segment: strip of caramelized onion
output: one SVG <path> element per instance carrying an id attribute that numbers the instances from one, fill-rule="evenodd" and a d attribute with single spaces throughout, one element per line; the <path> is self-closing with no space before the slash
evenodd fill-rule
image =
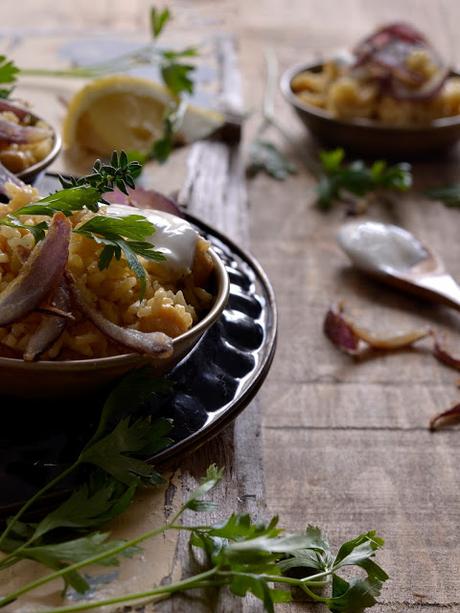
<path id="1" fill-rule="evenodd" d="M 103 198 L 108 202 L 115 204 L 124 204 L 138 207 L 163 211 L 183 218 L 183 213 L 174 201 L 166 196 L 154 190 L 137 187 L 134 189 L 128 188 L 128 196 L 119 190 L 115 190 L 104 194 Z"/>
<path id="2" fill-rule="evenodd" d="M 359 351 L 359 340 L 349 323 L 345 318 L 343 314 L 343 303 L 339 303 L 330 307 L 326 315 L 323 326 L 323 330 L 325 334 L 338 349 L 350 355 L 357 355 Z"/>
<path id="3" fill-rule="evenodd" d="M 443 425 L 446 425 L 459 422 L 460 420 L 460 403 L 451 408 L 435 416 L 430 420 L 429 428 L 432 432 L 436 430 Z"/>
<path id="4" fill-rule="evenodd" d="M 441 362 L 455 369 L 460 371 L 460 358 L 456 358 L 443 347 L 433 331 L 428 328 L 415 330 L 389 337 L 380 337 L 357 325 L 345 316 L 343 302 L 329 308 L 326 315 L 323 328 L 326 335 L 337 348 L 348 355 L 360 356 L 365 348 L 364 344 L 374 349 L 395 350 L 410 346 L 414 343 L 429 336 L 434 336 L 433 355 Z M 460 422 L 460 403 L 453 407 L 435 416 L 430 420 L 429 429 L 433 431 L 444 425 Z"/>
<path id="5" fill-rule="evenodd" d="M 354 48 L 353 53 L 356 58 L 356 65 L 362 65 L 371 60 L 379 59 L 380 63 L 388 67 L 393 67 L 401 65 L 406 56 L 407 48 L 422 47 L 428 46 L 428 42 L 422 33 L 417 30 L 412 26 L 406 23 L 396 22 L 383 26 L 364 39 Z M 398 47 L 393 46 L 399 43 Z"/>
<path id="6" fill-rule="evenodd" d="M 112 322 L 106 318 L 94 307 L 86 289 L 79 285 L 71 273 L 67 272 L 67 277 L 69 284 L 71 295 L 74 302 L 79 309 L 102 333 L 116 343 L 134 352 L 160 358 L 166 358 L 171 356 L 173 351 L 172 338 L 161 332 L 157 332 L 145 333 L 134 329 L 122 327 Z"/>
<path id="7" fill-rule="evenodd" d="M 61 213 L 55 213 L 45 238 L 35 246 L 29 257 L 17 276 L 0 295 L 0 327 L 16 321 L 36 308 L 51 292 L 59 282 L 62 277 L 67 262 L 71 228 L 71 222 Z"/>
<path id="8" fill-rule="evenodd" d="M 12 112 L 21 120 L 25 118 L 30 115 L 31 115 L 31 111 L 29 109 L 18 104 L 13 103 L 5 99 L 0 99 L 0 112 Z"/>
<path id="9" fill-rule="evenodd" d="M 421 45 L 428 44 L 423 34 L 413 27 L 412 25 L 401 22 L 396 22 L 385 25 L 378 29 L 359 43 L 355 48 L 353 52 L 357 59 L 357 63 L 365 62 L 377 52 L 387 47 L 388 44 L 396 40 L 413 45 Z"/>
<path id="10" fill-rule="evenodd" d="M 391 84 L 391 94 L 395 99 L 402 100 L 422 101 L 431 99 L 438 95 L 449 75 L 449 70 L 441 67 L 437 73 L 432 78 L 417 89 L 415 89 L 408 87 L 402 82 L 394 79 Z"/>
<path id="11" fill-rule="evenodd" d="M 379 82 L 382 93 L 386 93 L 399 100 L 429 100 L 438 94 L 449 74 L 448 69 L 438 54 L 420 32 L 408 24 L 400 23 L 392 23 L 381 28 L 358 44 L 354 51 L 356 59 L 353 69 Z M 429 57 L 432 64 L 437 68 L 431 79 L 426 80 L 421 73 L 408 67 L 406 60 L 414 50 L 423 50 Z"/>
<path id="12" fill-rule="evenodd" d="M 371 332 L 351 322 L 352 329 L 358 338 L 365 342 L 371 347 L 375 349 L 390 350 L 395 350 L 411 346 L 413 344 L 418 341 L 431 335 L 431 331 L 429 328 L 417 329 L 387 337 L 380 337 L 375 335 Z"/>
<path id="13" fill-rule="evenodd" d="M 56 342 L 63 332 L 68 322 L 68 318 L 52 313 L 50 309 L 48 314 L 44 315 L 40 324 L 35 332 L 30 338 L 23 356 L 25 361 L 34 361 L 44 352 Z M 50 302 L 50 307 L 54 307 L 58 311 L 68 313 L 71 305 L 70 296 L 64 277 L 54 293 Z"/>
<path id="14" fill-rule="evenodd" d="M 433 356 L 441 362 L 457 370 L 460 370 L 460 359 L 452 355 L 441 342 L 438 337 L 435 336 L 433 351 Z"/>
<path id="15" fill-rule="evenodd" d="M 0 141 L 8 143 L 15 143 L 19 144 L 32 143 L 45 139 L 49 135 L 49 131 L 43 128 L 31 126 L 22 126 L 13 122 L 0 118 Z"/>
<path id="16" fill-rule="evenodd" d="M 360 341 L 364 342 L 370 347 L 387 351 L 400 349 L 410 346 L 416 342 L 433 334 L 431 329 L 427 328 L 414 330 L 387 337 L 378 336 L 366 329 L 360 326 L 345 316 L 343 302 L 331 307 L 327 313 L 324 322 L 324 331 L 326 335 L 337 348 L 350 355 L 358 355 L 360 352 Z"/>

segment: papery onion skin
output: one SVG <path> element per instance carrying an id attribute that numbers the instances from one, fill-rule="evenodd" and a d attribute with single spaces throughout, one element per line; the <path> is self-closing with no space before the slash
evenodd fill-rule
<path id="1" fill-rule="evenodd" d="M 380 85 L 381 92 L 399 100 L 418 101 L 433 99 L 439 93 L 449 75 L 449 70 L 437 53 L 423 35 L 411 25 L 403 23 L 393 23 L 381 28 L 359 43 L 353 52 L 356 59 L 351 72 L 377 80 Z M 406 66 L 406 59 L 414 49 L 420 49 L 426 52 L 437 69 L 436 73 L 426 82 L 422 75 Z"/>
<path id="2" fill-rule="evenodd" d="M 71 273 L 67 271 L 66 276 L 68 280 L 72 299 L 80 311 L 106 336 L 118 344 L 134 352 L 141 354 L 159 358 L 167 358 L 171 356 L 173 352 L 172 338 L 161 332 L 156 332 L 146 333 L 136 330 L 119 326 L 105 318 L 92 304 L 86 290 L 78 284 Z"/>
<path id="3" fill-rule="evenodd" d="M 400 40 L 413 45 L 421 44 L 426 45 L 427 41 L 424 35 L 409 24 L 401 22 L 396 22 L 384 26 L 374 32 L 359 43 L 355 48 L 353 52 L 357 59 L 356 64 L 360 65 L 377 52 L 383 49 L 395 40 Z"/>
<path id="4" fill-rule="evenodd" d="M 435 416 L 430 420 L 429 427 L 430 431 L 434 431 L 440 428 L 443 424 L 454 423 L 460 421 L 460 403 L 451 408 Z"/>
<path id="5" fill-rule="evenodd" d="M 412 344 L 429 336 L 432 334 L 431 330 L 427 328 L 418 330 L 414 330 L 388 337 L 379 337 L 367 330 L 358 326 L 352 322 L 348 321 L 349 324 L 355 335 L 361 340 L 365 342 L 371 347 L 375 349 L 390 350 L 395 350 L 411 346 Z"/>
<path id="6" fill-rule="evenodd" d="M 12 323 L 23 317 L 36 308 L 51 292 L 55 288 L 62 278 L 67 261 L 72 225 L 63 213 L 55 213 L 46 236 L 33 250 L 17 276 L 0 295 L 0 326 Z"/>
<path id="7" fill-rule="evenodd" d="M 460 358 L 457 358 L 454 356 L 442 345 L 440 340 L 435 335 L 435 340 L 433 350 L 433 354 L 436 359 L 445 364 L 455 369 L 460 371 Z"/>
<path id="8" fill-rule="evenodd" d="M 378 336 L 366 329 L 359 326 L 354 322 L 344 315 L 344 303 L 340 303 L 331 307 L 328 311 L 325 318 L 323 328 L 326 335 L 333 343 L 340 350 L 350 355 L 359 355 L 360 351 L 360 341 L 375 349 L 390 351 L 405 348 L 422 339 L 432 335 L 432 330 L 428 328 L 414 330 L 387 337 Z"/>
<path id="9" fill-rule="evenodd" d="M 57 341 L 67 326 L 68 319 L 58 315 L 48 314 L 43 316 L 42 320 L 38 327 L 30 338 L 23 356 L 25 361 L 34 361 Z M 50 303 L 58 309 L 67 312 L 70 310 L 71 304 L 70 296 L 66 282 L 63 278 L 54 293 Z"/>
<path id="10" fill-rule="evenodd" d="M 183 213 L 174 201 L 161 193 L 153 190 L 137 187 L 134 189 L 128 188 L 128 195 L 116 189 L 103 195 L 103 199 L 113 204 L 123 204 L 143 208 L 157 210 L 169 213 L 180 217 L 184 217 Z"/>
<path id="11" fill-rule="evenodd" d="M 26 117 L 31 115 L 31 111 L 27 108 L 18 104 L 18 105 L 12 102 L 5 99 L 0 99 L 0 112 L 12 112 L 21 120 L 25 119 Z"/>
<path id="12" fill-rule="evenodd" d="M 431 81 L 422 86 L 419 90 L 404 89 L 401 85 L 394 82 L 393 80 L 391 87 L 391 93 L 394 98 L 400 100 L 410 100 L 415 101 L 430 100 L 439 94 L 449 75 L 449 69 L 442 69 L 439 74 L 434 76 Z"/>
<path id="13" fill-rule="evenodd" d="M 343 316 L 343 305 L 340 303 L 330 307 L 326 315 L 323 326 L 323 330 L 325 334 L 338 349 L 350 355 L 357 355 L 359 348 L 359 339 Z"/>

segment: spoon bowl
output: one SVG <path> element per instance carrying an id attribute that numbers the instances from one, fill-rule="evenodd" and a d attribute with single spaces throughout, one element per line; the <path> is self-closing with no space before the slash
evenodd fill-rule
<path id="1" fill-rule="evenodd" d="M 441 259 L 405 229 L 389 224 L 366 221 L 345 224 L 339 231 L 337 239 L 341 247 L 349 257 L 353 265 L 367 274 L 399 289 L 406 291 L 433 302 L 445 304 L 460 311 L 460 287 L 451 275 L 447 272 Z"/>

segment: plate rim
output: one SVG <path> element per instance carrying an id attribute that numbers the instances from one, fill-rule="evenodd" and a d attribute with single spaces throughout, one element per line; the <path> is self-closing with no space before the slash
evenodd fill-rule
<path id="1" fill-rule="evenodd" d="M 240 414 L 249 404 L 261 387 L 269 372 L 276 352 L 278 332 L 278 311 L 275 292 L 266 272 L 252 253 L 242 248 L 224 233 L 187 212 L 185 217 L 199 227 L 230 247 L 231 251 L 248 264 L 256 274 L 258 280 L 266 292 L 267 296 L 267 304 L 271 304 L 272 324 L 264 343 L 268 345 L 268 351 L 259 364 L 251 383 L 243 392 L 236 402 L 232 403 L 230 407 L 210 423 L 181 441 L 159 452 L 145 461 L 149 463 L 156 464 L 165 462 L 177 456 L 187 455 L 193 452 L 216 436 Z"/>

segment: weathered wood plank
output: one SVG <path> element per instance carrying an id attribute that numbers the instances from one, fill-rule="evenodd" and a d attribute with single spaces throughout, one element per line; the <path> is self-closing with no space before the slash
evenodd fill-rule
<path id="1" fill-rule="evenodd" d="M 231 510 L 256 512 L 259 516 L 264 510 L 264 493 L 260 425 L 260 407 L 257 399 L 223 434 L 204 446 L 189 458 L 181 462 L 182 490 L 179 495 L 186 497 L 188 492 L 195 486 L 197 477 L 202 476 L 209 464 L 213 462 L 225 468 L 225 476 L 222 487 L 217 490 L 215 497 L 219 507 L 215 513 L 207 517 L 207 521 L 215 521 L 228 515 Z M 188 162 L 188 176 L 179 195 L 179 200 L 192 213 L 236 240 L 240 245 L 248 246 L 248 214 L 243 167 L 238 143 L 233 145 L 219 142 L 201 142 L 192 146 Z M 221 97 L 227 108 L 237 113 L 241 107 L 236 50 L 233 40 L 225 37 L 216 40 L 221 69 Z M 157 606 L 159 611 L 179 613 L 191 610 L 198 612 L 208 610 L 210 605 L 204 594 L 192 597 L 180 597 Z M 260 603 L 250 598 L 246 603 L 226 593 L 218 596 L 217 602 L 210 604 L 221 612 L 254 611 L 262 610 Z M 179 538 L 172 576 L 185 576 L 191 572 L 188 534 Z M 186 517 L 186 523 L 193 523 L 193 517 Z"/>
<path id="2" fill-rule="evenodd" d="M 234 508 L 237 498 L 254 492 L 258 501 L 265 497 L 257 478 L 262 474 L 253 441 L 257 439 L 260 406 L 264 407 L 263 454 L 268 512 L 280 512 L 283 524 L 290 529 L 303 527 L 305 520 L 323 524 L 335 543 L 373 526 L 388 538 L 382 561 L 393 576 L 375 613 L 459 611 L 458 554 L 458 432 L 452 430 L 431 435 L 423 429 L 429 416 L 457 399 L 456 373 L 439 365 L 426 353 L 401 353 L 357 364 L 337 353 L 322 335 L 321 322 L 329 302 L 339 296 L 345 297 L 354 311 L 366 325 L 384 330 L 427 323 L 449 332 L 454 342 L 460 330 L 460 316 L 443 308 L 434 308 L 397 294 L 346 270 L 346 262 L 334 242 L 335 231 L 346 216 L 340 208 L 325 217 L 313 209 L 314 182 L 304 171 L 284 184 L 261 177 L 252 182 L 250 189 L 251 245 L 275 284 L 280 310 L 279 350 L 271 373 L 259 396 L 259 403 L 253 404 L 230 431 L 195 454 L 182 487 L 191 487 L 211 460 L 227 466 L 226 478 L 217 499 Z M 175 27 L 183 28 L 185 37 L 197 31 L 210 33 L 227 26 L 239 38 L 247 109 L 258 109 L 263 93 L 263 48 L 273 46 L 283 67 L 305 58 L 324 56 L 333 50 L 351 44 L 383 20 L 406 19 L 422 28 L 452 63 L 460 66 L 460 40 L 457 34 L 460 5 L 452 0 L 341 0 L 265 0 L 259 3 L 202 1 L 190 3 L 170 2 L 177 15 Z M 79 0 L 79 11 L 62 3 L 57 10 L 51 0 L 23 0 L 15 11 L 12 4 L 3 20 L 4 29 L 24 24 L 24 14 L 34 26 L 62 27 L 64 20 L 83 31 L 89 28 L 135 33 L 145 28 L 146 0 L 110 5 Z M 247 227 L 244 216 L 234 216 L 225 201 L 244 200 L 244 194 L 228 196 L 230 176 L 235 177 L 236 192 L 241 189 L 240 173 L 229 171 L 232 159 L 219 143 L 205 149 L 197 145 L 189 185 L 183 192 L 206 218 L 247 245 Z M 413 194 L 398 199 L 391 208 L 373 207 L 368 216 L 406 226 L 442 255 L 451 271 L 460 278 L 458 231 L 458 213 Z M 457 153 L 448 159 L 438 158 L 416 165 L 416 192 L 428 186 L 460 178 Z M 312 149 L 312 143 L 288 106 L 277 96 L 277 116 L 286 124 L 301 147 Z M 161 187 L 176 188 L 182 171 L 175 162 L 155 175 Z M 227 173 L 227 183 L 214 190 L 199 173 L 209 164 L 219 173 Z M 196 602 L 183 600 L 171 605 L 177 611 L 198 611 Z M 279 610 L 320 612 L 321 607 L 297 605 Z M 37 93 L 39 103 L 57 114 L 56 103 Z M 182 541 L 176 571 L 185 572 L 185 545 Z M 251 114 L 244 139 L 249 140 L 259 119 Z M 238 611 L 241 605 L 227 600 L 217 610 Z M 201 198 L 210 201 L 212 205 L 207 210 Z"/>
<path id="3" fill-rule="evenodd" d="M 436 363 L 427 352 L 408 352 L 380 357 L 357 364 L 337 352 L 323 336 L 322 321 L 329 303 L 341 297 L 346 299 L 353 313 L 369 327 L 383 331 L 429 325 L 448 333 L 454 344 L 458 337 L 460 317 L 447 309 L 435 307 L 401 296 L 348 270 L 346 260 L 335 243 L 336 230 L 346 218 L 340 207 L 325 216 L 314 209 L 314 179 L 303 172 L 283 184 L 261 177 L 250 184 L 252 246 L 273 281 L 278 298 L 280 325 L 278 352 L 270 375 L 262 390 L 266 491 L 269 510 L 278 512 L 289 529 L 301 528 L 308 520 L 323 526 L 336 544 L 364 529 L 375 528 L 386 537 L 386 547 L 380 558 L 393 579 L 385 589 L 376 612 L 459 610 L 459 584 L 451 575 L 460 560 L 457 538 L 460 473 L 454 461 L 458 448 L 458 430 L 431 435 L 425 428 L 429 417 L 458 400 L 457 373 Z M 460 61 L 460 44 L 450 32 L 459 7 L 451 2 L 418 2 L 416 12 L 412 2 L 362 2 L 350 0 L 338 3 L 311 0 L 307 2 L 272 2 L 262 16 L 259 6 L 245 4 L 241 43 L 248 105 L 260 105 L 263 88 L 263 57 L 261 51 L 267 45 L 274 47 L 283 67 L 302 60 L 325 55 L 342 46 L 349 46 L 382 20 L 407 19 L 422 28 L 454 63 Z M 368 217 L 403 225 L 431 245 L 444 258 L 449 269 L 460 279 L 457 212 L 426 200 L 417 193 L 429 185 L 445 183 L 459 178 L 457 156 L 415 164 L 415 193 L 396 199 L 392 207 L 372 207 Z M 289 129 L 300 146 L 311 150 L 311 142 L 298 120 L 279 95 L 276 108 L 277 117 Z M 300 605 L 279 608 L 284 611 L 320 611 L 322 607 Z M 252 119 L 250 129 L 258 122 Z"/>
<path id="4" fill-rule="evenodd" d="M 386 547 L 379 557 L 392 579 L 382 593 L 383 602 L 399 600 L 430 604 L 435 601 L 444 606 L 459 600 L 460 580 L 456 571 L 460 562 L 458 535 L 460 520 L 457 512 L 460 502 L 456 456 L 460 445 L 458 433 L 452 432 L 441 438 L 432 437 L 429 432 L 412 431 L 408 432 L 320 431 L 293 429 L 285 430 L 264 428 L 265 448 L 271 450 L 265 457 L 266 475 L 279 475 L 277 480 L 267 479 L 267 496 L 271 504 L 271 510 L 276 511 L 291 528 L 302 529 L 306 521 L 324 527 L 332 543 L 338 544 L 346 533 L 350 537 L 375 527 L 386 540 Z M 289 447 L 290 454 L 283 453 Z"/>
<path id="5" fill-rule="evenodd" d="M 267 428 L 319 430 L 344 430 L 348 429 L 361 430 L 426 430 L 430 419 L 434 413 L 444 410 L 458 401 L 458 392 L 454 386 L 449 387 L 441 383 L 426 382 L 398 383 L 376 383 L 370 382 L 366 385 L 346 379 L 342 381 L 332 377 L 328 381 L 325 376 L 324 380 L 310 383 L 295 383 L 271 379 L 264 387 L 264 424 Z M 438 431 L 433 437 L 459 436 L 458 430 L 453 431 Z M 411 355 L 406 359 L 415 359 Z"/>

